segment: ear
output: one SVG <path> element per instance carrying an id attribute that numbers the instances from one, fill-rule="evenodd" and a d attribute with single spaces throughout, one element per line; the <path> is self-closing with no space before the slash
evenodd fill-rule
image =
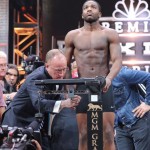
<path id="1" fill-rule="evenodd" d="M 102 17 L 102 13 L 100 11 L 99 14 L 99 18 Z"/>
<path id="2" fill-rule="evenodd" d="M 48 68 L 48 64 L 46 62 L 45 64 L 45 68 Z"/>
<path id="3" fill-rule="evenodd" d="M 81 16 L 83 20 L 84 18 L 82 13 L 82 16 Z"/>

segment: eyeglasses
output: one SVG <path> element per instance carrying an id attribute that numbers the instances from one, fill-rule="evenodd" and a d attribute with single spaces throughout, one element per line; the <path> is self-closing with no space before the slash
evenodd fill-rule
<path id="1" fill-rule="evenodd" d="M 69 69 L 67 68 L 55 68 L 51 67 L 56 73 L 60 73 L 65 72 Z"/>
<path id="2" fill-rule="evenodd" d="M 7 63 L 3 63 L 5 64 L 0 64 L 0 68 L 1 68 L 4 67 L 2 68 L 7 67 Z"/>
<path id="3" fill-rule="evenodd" d="M 6 75 L 17 77 L 18 75 L 10 73 L 11 72 L 7 72 Z"/>

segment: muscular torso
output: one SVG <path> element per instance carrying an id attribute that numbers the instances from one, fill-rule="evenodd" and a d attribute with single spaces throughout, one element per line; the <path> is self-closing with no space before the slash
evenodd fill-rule
<path id="1" fill-rule="evenodd" d="M 99 75 L 105 76 L 108 74 L 109 70 L 109 45 L 108 40 L 106 34 L 104 30 L 99 29 L 92 31 L 86 31 L 81 28 L 82 29 L 77 30 L 73 42 L 75 48 L 74 49 L 74 56 L 77 63 L 79 76 L 82 77 L 90 77 L 101 76 Z"/>

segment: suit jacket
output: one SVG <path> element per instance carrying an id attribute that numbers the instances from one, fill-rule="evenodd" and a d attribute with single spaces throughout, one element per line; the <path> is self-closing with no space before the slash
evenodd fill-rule
<path id="1" fill-rule="evenodd" d="M 52 123 L 52 128 L 51 145 L 51 149 L 54 150 L 78 150 L 78 144 L 79 140 L 78 129 L 76 118 L 76 114 L 75 110 L 67 108 L 65 108 L 61 110 L 60 113 L 56 114 Z"/>
<path id="2" fill-rule="evenodd" d="M 54 95 L 47 96 L 43 95 L 42 94 L 40 99 L 39 96 L 40 86 L 35 85 L 35 80 L 52 79 L 49 75 L 44 66 L 41 66 L 28 75 L 25 81 L 20 88 L 14 98 L 10 105 L 7 108 L 5 113 L 4 114 L 2 122 L 2 125 L 7 125 L 11 127 L 17 126 L 18 127 L 24 127 L 28 126 L 31 122 L 35 120 L 35 114 L 39 112 L 39 110 L 43 113 L 52 112 L 56 101 L 58 98 L 54 97 Z M 57 87 L 54 85 L 48 85 L 44 87 L 46 89 L 53 90 Z"/>

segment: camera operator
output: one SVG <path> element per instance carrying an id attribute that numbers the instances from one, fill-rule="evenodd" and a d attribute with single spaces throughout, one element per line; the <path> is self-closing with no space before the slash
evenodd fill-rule
<path id="1" fill-rule="evenodd" d="M 79 104 L 81 97 L 77 95 L 73 96 L 75 97 L 71 99 L 69 98 L 64 100 L 60 100 L 62 96 L 60 95 L 41 95 L 41 97 L 39 100 L 39 95 L 40 87 L 35 85 L 35 80 L 52 79 L 63 79 L 65 75 L 67 68 L 67 61 L 64 55 L 61 51 L 57 49 L 53 49 L 53 50 L 48 51 L 46 55 L 45 66 L 38 67 L 38 68 L 28 75 L 25 81 L 20 88 L 15 96 L 13 100 L 7 108 L 4 114 L 2 125 L 7 125 L 12 127 L 16 126 L 19 127 L 23 127 L 23 128 L 29 125 L 35 118 L 35 114 L 39 112 L 39 111 L 44 114 L 45 118 L 44 119 L 44 125 L 42 139 L 42 150 L 50 150 L 50 138 L 47 133 L 48 133 L 48 118 L 45 116 L 48 116 L 50 112 L 53 113 L 58 113 L 64 108 L 74 108 Z M 48 85 L 44 88 L 50 90 L 54 90 L 56 89 L 56 85 Z"/>

